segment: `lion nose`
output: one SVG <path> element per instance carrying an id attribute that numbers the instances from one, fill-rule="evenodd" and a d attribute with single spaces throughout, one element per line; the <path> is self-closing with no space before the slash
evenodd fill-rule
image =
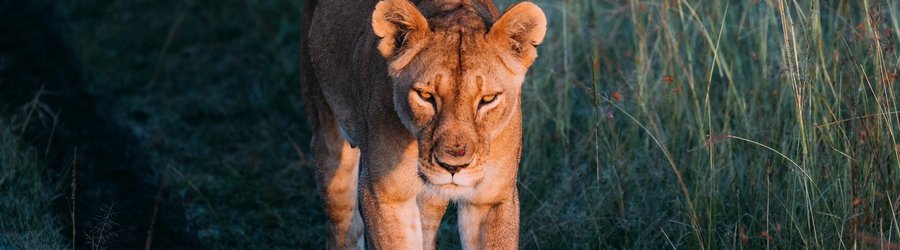
<path id="1" fill-rule="evenodd" d="M 468 147 L 464 144 L 453 144 L 455 145 L 444 147 L 441 151 L 441 153 L 436 155 L 436 159 L 438 164 L 452 174 L 454 174 L 458 172 L 469 165 L 472 157 L 471 150 L 468 150 Z"/>
<path id="2" fill-rule="evenodd" d="M 467 146 L 458 144 L 448 147 L 447 146 L 444 150 L 446 153 L 454 157 L 464 157 L 466 154 L 466 147 Z"/>

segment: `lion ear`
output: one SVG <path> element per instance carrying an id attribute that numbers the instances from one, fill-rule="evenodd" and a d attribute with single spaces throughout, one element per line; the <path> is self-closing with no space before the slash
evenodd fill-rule
<path id="1" fill-rule="evenodd" d="M 406 0 L 383 0 L 377 4 L 372 15 L 372 25 L 374 33 L 382 39 L 378 45 L 378 49 L 382 56 L 390 62 L 391 70 L 398 70 L 406 66 L 412 58 L 419 50 L 430 32 L 427 21 L 425 18 L 415 6 Z"/>
<path id="2" fill-rule="evenodd" d="M 509 50 L 525 68 L 529 68 L 537 56 L 536 46 L 542 42 L 546 33 L 547 20 L 542 10 L 535 4 L 528 2 L 522 2 L 511 7 L 492 27 L 488 35 L 489 39 L 501 47 Z"/>

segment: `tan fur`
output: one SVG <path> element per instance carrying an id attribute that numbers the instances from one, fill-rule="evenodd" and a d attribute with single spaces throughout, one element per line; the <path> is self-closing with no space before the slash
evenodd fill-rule
<path id="1" fill-rule="evenodd" d="M 350 249 L 362 241 L 363 227 L 353 218 L 359 212 L 365 225 L 365 245 L 377 249 L 434 249 L 436 233 L 448 203 L 452 200 L 459 204 L 461 240 L 465 249 L 509 249 L 517 247 L 519 209 L 516 179 L 521 147 L 521 89 L 525 74 L 537 56 L 536 46 L 542 41 L 546 31 L 546 17 L 536 5 L 526 2 L 515 5 L 501 16 L 491 0 L 419 0 L 414 3 L 403 0 L 332 0 L 319 3 L 312 1 L 305 17 L 301 54 L 304 72 L 303 89 L 307 111 L 314 133 L 312 144 L 317 165 L 317 181 L 331 225 L 329 249 Z"/>

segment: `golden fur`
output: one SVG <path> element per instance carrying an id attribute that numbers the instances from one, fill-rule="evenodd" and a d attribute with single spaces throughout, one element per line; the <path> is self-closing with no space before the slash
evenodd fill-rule
<path id="1" fill-rule="evenodd" d="M 328 248 L 345 249 L 364 245 L 378 249 L 433 249 L 440 220 L 450 200 L 458 202 L 460 237 L 466 249 L 512 249 L 518 245 L 518 199 L 516 179 L 521 147 L 521 87 L 527 70 L 537 57 L 536 47 L 544 38 L 547 21 L 541 9 L 528 1 L 515 5 L 501 16 L 491 0 L 420 0 L 414 3 L 403 0 L 332 0 L 318 3 L 309 1 L 304 19 L 302 47 L 303 89 L 307 111 L 314 133 L 312 145 L 317 165 L 317 182 L 331 226 Z"/>

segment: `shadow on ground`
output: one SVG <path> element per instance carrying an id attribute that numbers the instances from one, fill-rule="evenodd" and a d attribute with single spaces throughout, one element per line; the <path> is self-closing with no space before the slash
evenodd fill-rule
<path id="1" fill-rule="evenodd" d="M 91 95 L 85 90 L 91 77 L 85 75 L 69 44 L 61 36 L 57 19 L 46 6 L 29 1 L 6 1 L 0 4 L 0 34 L 7 34 L 0 37 L 0 114 L 11 117 L 18 131 L 24 131 L 23 137 L 32 147 L 37 149 L 52 171 L 48 177 L 58 190 L 59 195 L 55 202 L 64 228 L 62 233 L 76 244 L 77 248 L 86 248 L 89 243 L 87 239 L 92 229 L 103 222 L 101 218 L 108 211 L 112 213 L 113 233 L 117 235 L 106 246 L 113 249 L 139 249 L 145 246 L 149 231 L 153 233 L 152 246 L 160 249 L 191 248 L 198 246 L 197 239 L 187 232 L 188 226 L 181 203 L 172 201 L 166 194 L 159 203 L 154 194 L 159 190 L 160 178 L 150 168 L 134 135 L 109 117 L 108 100 L 104 97 Z M 71 194 L 72 166 L 76 166 L 75 219 L 75 239 L 71 239 Z M 151 229 L 154 210 L 158 206 L 159 211 L 154 225 Z"/>

